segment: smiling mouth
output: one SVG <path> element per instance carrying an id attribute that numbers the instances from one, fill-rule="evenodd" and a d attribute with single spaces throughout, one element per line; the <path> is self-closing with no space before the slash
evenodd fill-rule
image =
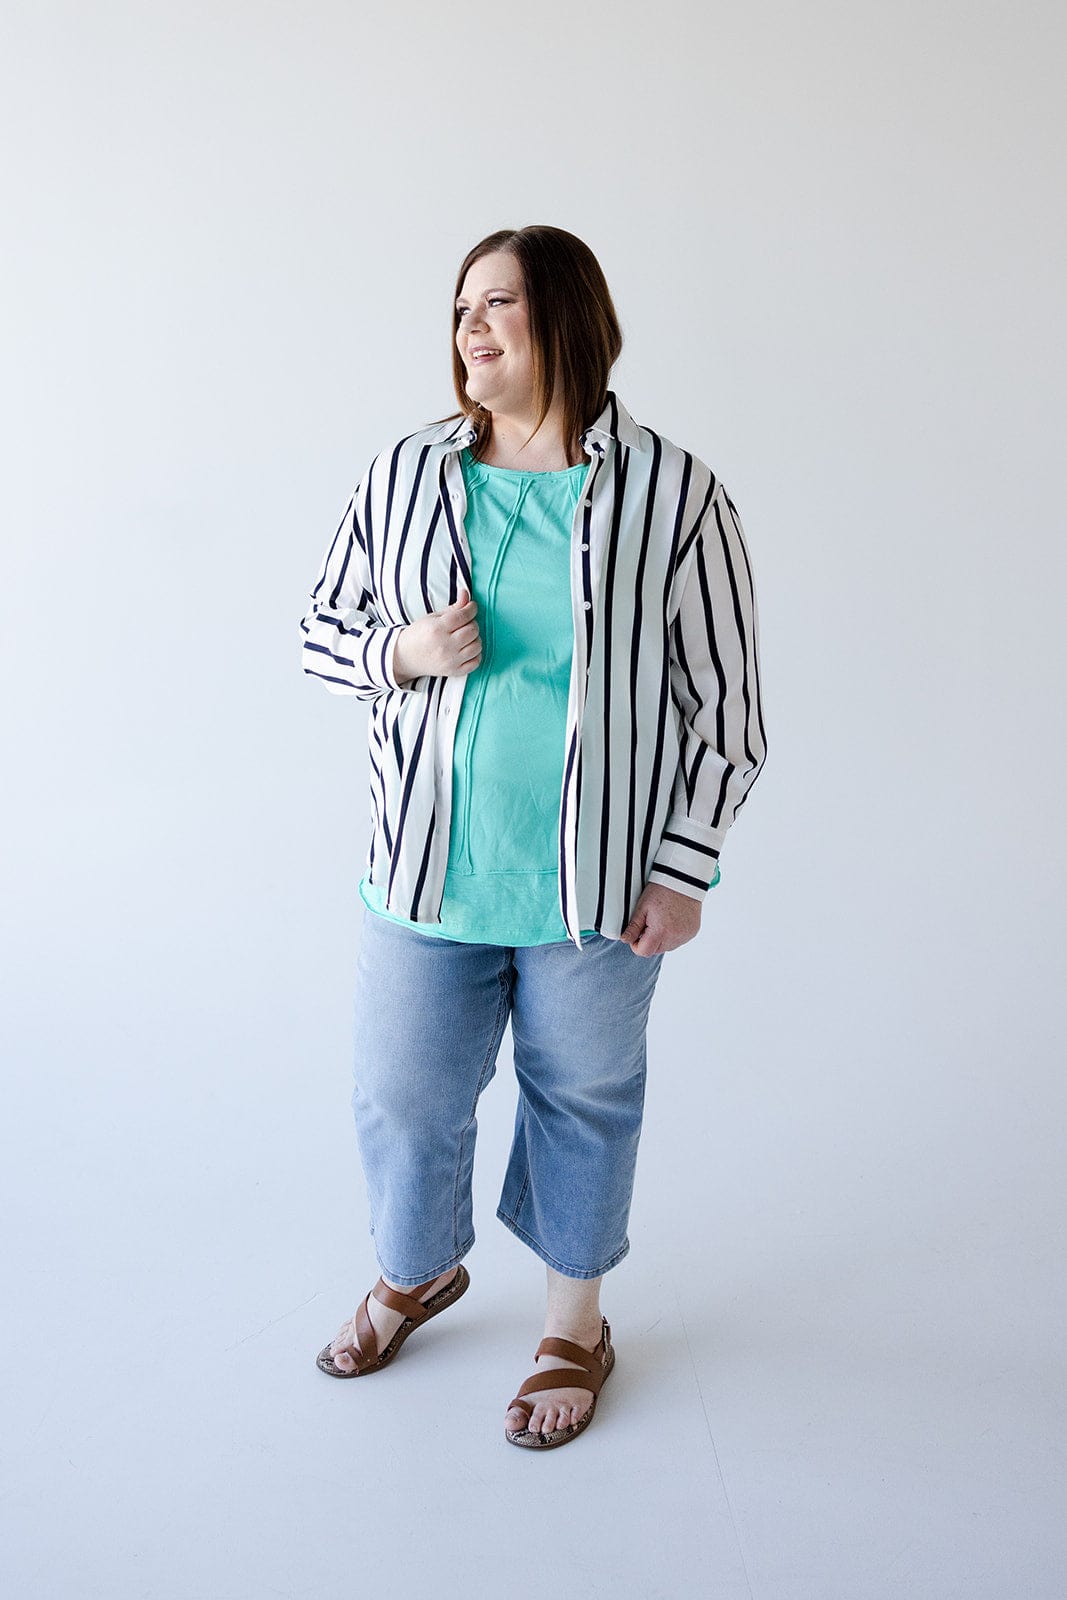
<path id="1" fill-rule="evenodd" d="M 471 366 L 483 363 L 499 357 L 503 352 L 499 350 L 491 350 L 487 349 L 471 353 L 469 359 Z"/>

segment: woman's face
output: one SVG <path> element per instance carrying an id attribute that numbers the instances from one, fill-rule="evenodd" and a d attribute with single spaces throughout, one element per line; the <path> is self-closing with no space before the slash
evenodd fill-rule
<path id="1" fill-rule="evenodd" d="M 534 394 L 532 347 L 529 331 L 528 307 L 519 260 L 507 252 L 494 252 L 478 258 L 468 270 L 457 300 L 456 344 L 466 368 L 466 389 L 470 398 L 492 411 L 521 413 L 529 410 Z M 494 354 L 480 354 L 483 349 Z"/>

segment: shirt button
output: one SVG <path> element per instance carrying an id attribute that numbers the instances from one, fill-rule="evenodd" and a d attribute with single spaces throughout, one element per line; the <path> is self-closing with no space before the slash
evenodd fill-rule
<path id="1" fill-rule="evenodd" d="M 583 542 L 580 547 L 582 551 L 589 550 L 589 543 Z"/>
<path id="2" fill-rule="evenodd" d="M 456 490 L 451 493 L 451 498 L 453 502 L 458 502 L 460 495 Z"/>
<path id="3" fill-rule="evenodd" d="M 584 609 L 591 609 L 591 601 L 586 600 L 584 603 Z"/>

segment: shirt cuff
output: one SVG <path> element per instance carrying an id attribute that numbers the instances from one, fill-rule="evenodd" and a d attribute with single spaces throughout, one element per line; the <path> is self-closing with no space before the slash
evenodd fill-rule
<path id="1" fill-rule="evenodd" d="M 385 635 L 381 657 L 383 677 L 384 681 L 382 686 L 404 692 L 414 689 L 419 683 L 419 678 L 410 678 L 398 683 L 395 669 L 394 660 L 398 638 L 407 624 L 384 626 L 381 631 Z"/>
<path id="2" fill-rule="evenodd" d="M 648 879 L 700 900 L 719 882 L 720 876 L 718 861 L 720 837 L 718 831 L 676 812 L 669 815 Z"/>

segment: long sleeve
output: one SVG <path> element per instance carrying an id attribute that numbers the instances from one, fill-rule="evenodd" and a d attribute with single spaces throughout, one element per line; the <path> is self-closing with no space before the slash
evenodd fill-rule
<path id="1" fill-rule="evenodd" d="M 393 689 L 415 688 L 418 678 L 398 684 L 392 667 L 396 639 L 406 624 L 384 624 L 375 608 L 369 562 L 358 514 L 359 486 L 350 499 L 311 592 L 311 605 L 300 624 L 303 636 L 302 659 L 304 672 L 323 681 L 330 693 L 355 695 L 360 700 L 373 700 Z"/>
<path id="2" fill-rule="evenodd" d="M 720 482 L 707 508 L 670 636 L 672 696 L 681 716 L 680 753 L 670 813 L 648 878 L 699 900 L 718 879 L 718 858 L 723 840 L 765 762 L 766 750 L 758 664 L 758 616 L 750 562 L 738 514 Z"/>

